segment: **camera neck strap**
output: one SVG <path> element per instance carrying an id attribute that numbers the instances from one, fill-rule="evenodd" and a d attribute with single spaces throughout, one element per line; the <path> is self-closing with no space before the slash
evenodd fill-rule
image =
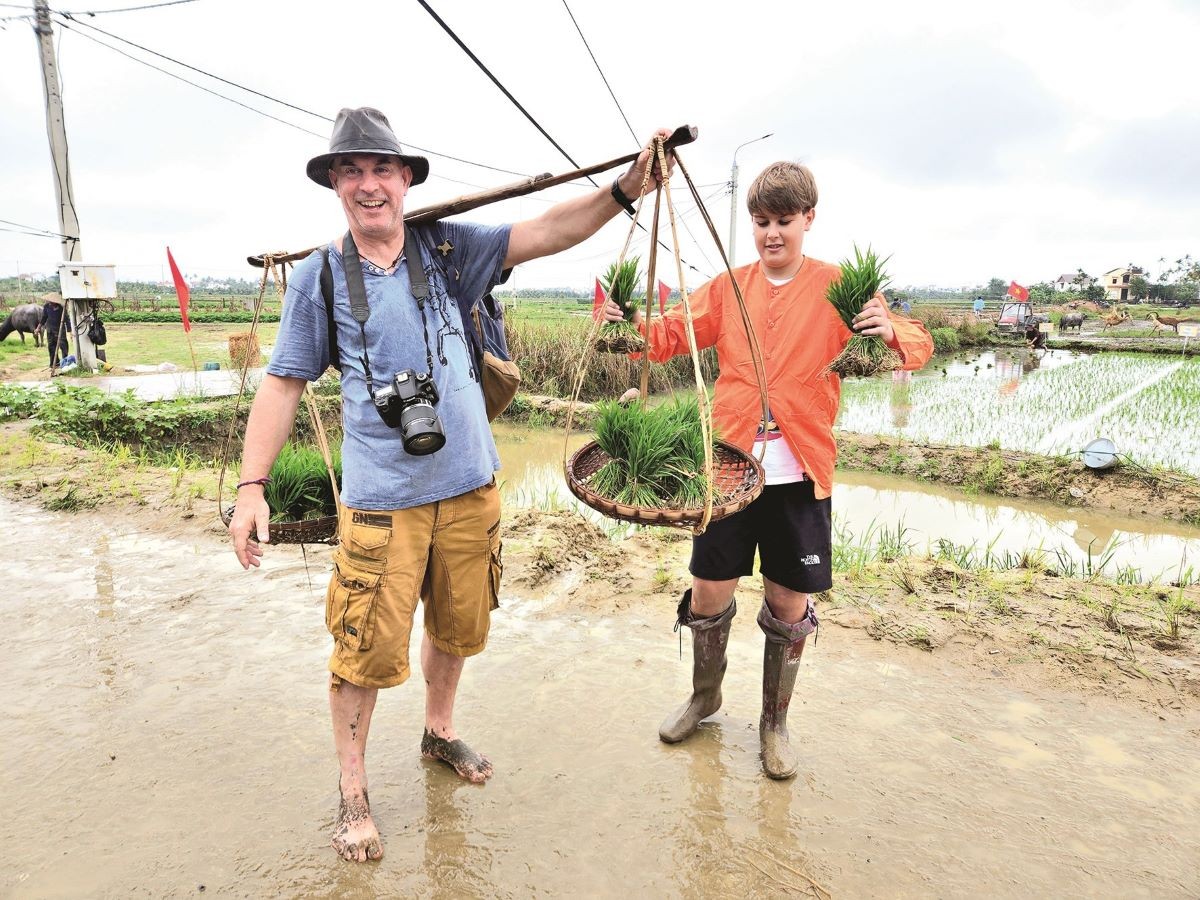
<path id="1" fill-rule="evenodd" d="M 351 232 L 347 231 L 342 243 L 342 254 L 352 316 L 359 324 L 362 337 L 363 352 L 361 357 L 368 394 L 374 399 L 375 394 L 367 348 L 365 325 L 370 313 L 362 271 L 360 255 Z M 433 358 L 429 341 L 425 307 L 430 295 L 429 284 L 423 266 L 419 244 L 415 231 L 405 222 L 403 253 L 407 266 L 411 290 L 421 315 L 422 334 L 426 350 L 428 373 L 431 381 L 433 377 Z"/>

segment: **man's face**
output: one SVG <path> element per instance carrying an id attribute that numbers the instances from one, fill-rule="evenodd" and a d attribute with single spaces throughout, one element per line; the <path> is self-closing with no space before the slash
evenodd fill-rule
<path id="1" fill-rule="evenodd" d="M 355 154 L 339 156 L 330 170 L 330 181 L 341 200 L 352 234 L 377 241 L 389 241 L 403 231 L 403 202 L 412 177 L 412 171 L 395 156 L 383 156 Z"/>
<path id="2" fill-rule="evenodd" d="M 802 249 L 805 232 L 809 230 L 815 216 L 815 209 L 804 213 L 790 213 L 782 215 L 771 213 L 756 213 L 752 215 L 754 239 L 759 256 L 766 269 L 780 277 L 790 277 L 798 270 L 803 258 Z"/>

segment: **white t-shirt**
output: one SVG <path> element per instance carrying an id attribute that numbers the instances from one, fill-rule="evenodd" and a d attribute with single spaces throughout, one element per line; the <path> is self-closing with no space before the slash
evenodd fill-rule
<path id="1" fill-rule="evenodd" d="M 756 435 L 755 442 L 766 442 L 762 461 L 765 477 L 765 484 L 774 485 L 792 483 L 805 480 L 805 469 L 796 458 L 774 421 L 768 421 L 765 433 L 761 432 Z M 777 279 L 767 278 L 769 282 L 776 286 L 781 286 L 793 279 Z"/>

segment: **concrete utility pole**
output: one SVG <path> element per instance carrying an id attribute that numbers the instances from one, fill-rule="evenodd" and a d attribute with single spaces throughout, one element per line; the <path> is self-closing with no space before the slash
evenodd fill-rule
<path id="1" fill-rule="evenodd" d="M 769 133 L 760 137 L 744 142 L 735 148 L 731 170 L 731 198 L 730 231 L 728 255 L 730 267 L 736 266 L 735 250 L 736 246 L 736 221 L 738 205 L 737 182 L 738 169 L 736 159 L 737 153 L 743 146 L 771 137 L 774 133 Z"/>
<path id="2" fill-rule="evenodd" d="M 36 17 L 34 29 L 38 39 L 42 68 L 48 134 L 54 171 L 60 234 L 65 236 L 61 242 L 64 262 L 82 262 L 82 256 L 79 224 L 74 204 L 70 175 L 65 124 L 58 71 L 53 42 L 53 33 L 47 0 L 33 0 Z M 97 369 L 98 365 L 95 349 L 88 336 L 86 327 L 81 328 L 80 323 L 89 319 L 92 311 L 85 300 L 66 301 L 74 332 L 78 362 L 80 366 L 90 371 Z"/>

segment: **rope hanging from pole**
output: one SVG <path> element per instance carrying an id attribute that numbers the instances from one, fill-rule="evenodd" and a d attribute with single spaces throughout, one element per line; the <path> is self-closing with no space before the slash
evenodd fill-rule
<path id="1" fill-rule="evenodd" d="M 648 333 L 656 277 L 658 229 L 662 204 L 664 197 L 670 226 L 684 321 L 700 413 L 700 424 L 705 455 L 705 501 L 698 520 L 689 524 L 694 534 L 702 534 L 713 519 L 717 468 L 713 452 L 714 442 L 711 405 L 701 369 L 693 317 L 686 286 L 675 215 L 670 189 L 670 179 L 663 139 L 657 136 L 652 146 L 662 177 L 656 189 L 648 258 L 645 324 Z M 676 150 L 675 160 L 722 256 L 737 299 L 758 382 L 764 423 L 768 418 L 765 369 L 762 362 L 760 349 L 740 287 L 734 277 L 719 237 L 696 188 Z M 563 456 L 568 485 L 587 504 L 593 500 L 572 468 L 572 462 L 583 450 L 570 457 L 570 440 L 572 424 L 588 365 L 605 321 L 602 315 L 594 316 L 576 369 L 573 392 L 566 419 Z M 628 251 L 643 208 L 651 166 L 647 166 L 628 234 L 617 261 L 618 269 Z M 648 401 L 649 346 L 642 351 L 639 401 L 644 407 Z M 743 497 L 738 508 L 744 508 L 761 490 L 763 477 L 761 467 L 764 445 L 758 448 L 754 474 L 757 479 L 757 488 Z M 722 516 L 737 510 L 731 507 L 723 507 Z M 680 524 L 663 520 L 660 524 Z M 607 510 L 596 505 L 603 513 Z"/>
<path id="2" fill-rule="evenodd" d="M 261 256 L 263 270 L 247 343 L 248 348 L 256 346 L 255 339 L 260 322 L 268 279 L 274 282 L 282 305 L 286 295 L 287 271 L 293 261 L 288 254 L 268 254 Z M 251 355 L 248 351 L 243 356 L 239 386 L 228 430 L 223 444 L 217 496 L 218 509 L 221 519 L 228 524 L 229 511 L 224 505 L 224 484 L 232 444 L 234 440 L 242 401 L 244 397 L 250 368 Z M 311 383 L 306 383 L 304 393 L 305 403 L 318 448 L 321 452 L 331 487 L 336 509 L 340 510 L 340 494 L 327 435 L 316 401 L 316 396 Z M 303 525 L 299 527 L 299 534 L 304 535 Z M 315 541 L 321 538 L 308 538 Z"/>

